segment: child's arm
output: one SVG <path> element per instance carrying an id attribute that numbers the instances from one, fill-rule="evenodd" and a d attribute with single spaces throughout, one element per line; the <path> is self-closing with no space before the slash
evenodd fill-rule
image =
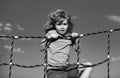
<path id="1" fill-rule="evenodd" d="M 39 49 L 42 53 L 45 49 L 46 41 L 45 37 L 44 39 L 42 39 L 39 46 Z"/>
<path id="2" fill-rule="evenodd" d="M 57 38 L 59 36 L 57 32 L 55 31 L 57 30 L 51 30 L 45 35 L 48 39 L 52 38 Z M 41 40 L 40 45 L 40 49 L 38 50 L 43 51 L 44 51 L 46 46 L 45 46 L 47 42 L 46 40 L 48 40 L 45 38 Z"/>
<path id="3" fill-rule="evenodd" d="M 80 39 L 76 38 L 78 39 L 75 39 L 75 41 L 73 45 L 73 49 L 77 52 L 80 52 L 81 50 L 81 48 Z"/>
<path id="4" fill-rule="evenodd" d="M 60 35 L 55 31 L 57 30 L 50 30 L 46 35 L 47 38 L 56 38 Z"/>
<path id="5" fill-rule="evenodd" d="M 77 52 L 80 52 L 81 51 L 81 47 L 80 40 L 79 38 L 75 38 L 79 36 L 79 34 L 77 33 L 73 33 L 70 35 L 74 38 L 73 42 L 73 46 L 72 44 L 74 50 Z"/>

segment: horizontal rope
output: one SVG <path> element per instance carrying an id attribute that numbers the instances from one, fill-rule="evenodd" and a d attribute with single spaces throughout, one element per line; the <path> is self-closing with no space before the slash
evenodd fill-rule
<path id="1" fill-rule="evenodd" d="M 78 63 L 68 64 L 69 65 L 76 65 L 80 66 L 78 65 L 82 66 L 78 68 L 82 68 L 93 67 L 94 67 L 102 64 L 108 61 L 108 58 L 106 58 L 106 59 L 98 63 L 96 63 L 91 65 L 87 65 L 80 63 L 79 65 Z M 56 66 L 48 65 L 48 66 L 60 68 L 66 68 L 68 66 Z M 75 68 L 69 69 L 68 68 L 68 72 L 70 70 L 76 69 L 76 66 Z"/>
<path id="2" fill-rule="evenodd" d="M 1 38 L 11 38 L 15 39 L 26 38 L 30 38 L 34 39 L 45 38 L 43 35 L 43 37 L 41 36 L 12 36 L 0 35 Z"/>
<path id="3" fill-rule="evenodd" d="M 11 64 L 5 63 L 1 63 L 0 66 L 4 66 L 9 65 Z"/>
<path id="4" fill-rule="evenodd" d="M 46 65 L 42 64 L 32 65 L 22 65 L 18 64 L 6 63 L 1 63 L 0 66 L 7 66 L 8 65 L 9 66 L 10 65 L 22 68 L 34 68 L 44 66 Z"/>
<path id="5" fill-rule="evenodd" d="M 15 66 L 22 68 L 34 68 L 44 66 L 43 64 L 37 65 L 27 65 L 29 66 L 25 65 L 15 64 L 12 65 Z"/>
<path id="6" fill-rule="evenodd" d="M 84 34 L 80 34 L 80 36 L 78 37 L 88 36 L 101 34 L 107 33 L 111 32 L 120 31 L 120 28 L 116 29 L 113 29 L 101 31 L 89 33 Z"/>
<path id="7" fill-rule="evenodd" d="M 45 64 L 41 64 L 33 65 L 25 65 L 15 64 L 5 63 L 1 63 L 0 66 L 3 66 L 10 65 L 22 68 L 34 68 L 43 66 L 47 66 Z M 74 63 L 73 64 L 81 65 L 85 67 L 79 67 L 81 68 L 92 67 L 97 66 L 109 60 L 107 59 L 106 59 L 103 61 L 95 64 L 89 65 L 85 65 L 81 63 L 80 64 Z M 57 66 L 47 65 L 53 67 L 59 67 L 57 68 L 61 67 L 59 68 L 64 67 L 66 66 Z"/>
<path id="8" fill-rule="evenodd" d="M 100 34 L 107 33 L 111 32 L 120 31 L 120 28 L 116 29 L 113 29 L 102 31 L 89 33 L 81 34 L 77 37 L 80 37 L 87 36 Z M 16 39 L 23 38 L 30 38 L 34 39 L 47 38 L 44 36 L 12 36 L 0 35 L 0 38 L 12 38 Z"/>

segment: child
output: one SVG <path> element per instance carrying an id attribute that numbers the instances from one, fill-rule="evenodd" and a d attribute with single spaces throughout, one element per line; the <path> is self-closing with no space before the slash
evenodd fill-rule
<path id="1" fill-rule="evenodd" d="M 83 68 L 79 68 L 67 71 L 61 70 L 62 68 L 62 66 L 67 66 L 69 63 L 69 59 L 70 55 L 69 57 L 70 46 L 71 46 L 75 49 L 79 46 L 81 45 L 76 43 L 78 42 L 77 36 L 78 38 L 78 33 L 73 33 L 73 23 L 71 21 L 71 17 L 66 11 L 62 10 L 59 9 L 54 12 L 50 13 L 48 16 L 49 20 L 47 22 L 45 29 L 46 37 L 49 39 L 53 39 L 49 46 L 48 45 L 47 51 L 48 55 L 47 57 L 47 61 L 50 66 L 47 67 L 47 74 L 48 78 L 78 78 L 78 74 L 80 75 L 79 78 L 89 78 L 92 70 L 92 67 Z M 46 41 L 45 43 L 46 39 L 43 39 L 41 42 L 41 47 L 45 47 Z M 62 38 L 66 36 L 71 36 L 72 38 L 73 39 L 68 39 Z M 91 63 L 89 62 L 87 63 L 83 63 L 86 65 L 91 65 Z"/>

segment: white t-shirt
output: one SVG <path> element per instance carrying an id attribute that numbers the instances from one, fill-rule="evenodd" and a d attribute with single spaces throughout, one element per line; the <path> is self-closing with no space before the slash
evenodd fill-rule
<path id="1" fill-rule="evenodd" d="M 59 39 L 53 42 L 50 43 L 52 44 L 50 44 L 48 49 L 47 47 L 47 51 L 48 53 L 47 58 L 48 64 L 52 65 L 52 66 L 64 66 L 68 64 L 69 58 L 70 44 L 72 43 L 71 40 L 61 39 Z M 52 30 L 50 31 L 45 35 L 58 34 L 55 30 L 54 30 Z M 47 68 L 51 68 L 51 67 L 47 66 L 49 67 Z M 53 68 L 55 67 L 52 67 Z"/>

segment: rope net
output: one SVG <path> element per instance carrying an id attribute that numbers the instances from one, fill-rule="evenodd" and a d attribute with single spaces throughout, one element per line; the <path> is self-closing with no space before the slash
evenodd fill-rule
<path id="1" fill-rule="evenodd" d="M 23 38 L 27 38 L 38 39 L 47 38 L 44 36 L 12 36 L 0 35 L 0 38 L 7 38 L 12 39 L 11 43 L 11 47 L 10 51 L 11 49 L 10 53 L 11 51 L 10 55 L 9 59 L 10 59 L 9 63 L 0 63 L 0 66 L 9 66 L 9 78 L 13 78 L 11 77 L 12 73 L 12 67 L 15 66 L 21 68 L 31 68 L 42 67 L 43 65 L 44 69 L 44 78 L 48 77 L 47 76 L 47 72 L 46 72 L 48 64 L 47 61 L 47 53 L 45 49 L 44 53 L 45 55 L 44 60 L 44 64 L 34 65 L 22 65 L 14 63 L 13 62 L 13 58 L 14 52 L 13 54 L 14 45 L 13 47 L 15 40 L 17 40 Z M 116 31 L 120 31 L 120 28 L 117 29 L 112 29 L 104 31 L 95 32 L 91 33 L 81 34 L 76 38 L 82 38 L 88 36 L 102 34 L 107 33 L 107 52 L 106 59 L 104 59 L 104 60 L 99 62 L 95 64 L 89 65 L 85 65 L 81 63 L 79 63 L 79 55 L 80 53 L 79 48 L 80 48 L 79 46 L 77 50 L 76 48 L 77 54 L 77 63 L 73 63 L 77 65 L 81 65 L 83 66 L 79 68 L 94 67 L 100 65 L 106 62 L 107 62 L 107 78 L 110 78 L 110 50 L 111 46 L 110 43 L 110 39 L 111 33 L 115 32 Z M 79 67 L 73 67 L 72 69 L 68 69 L 65 71 L 67 71 L 78 68 Z M 49 41 L 46 45 L 46 49 L 48 44 L 49 46 Z M 59 68 L 61 66 L 55 66 Z"/>

